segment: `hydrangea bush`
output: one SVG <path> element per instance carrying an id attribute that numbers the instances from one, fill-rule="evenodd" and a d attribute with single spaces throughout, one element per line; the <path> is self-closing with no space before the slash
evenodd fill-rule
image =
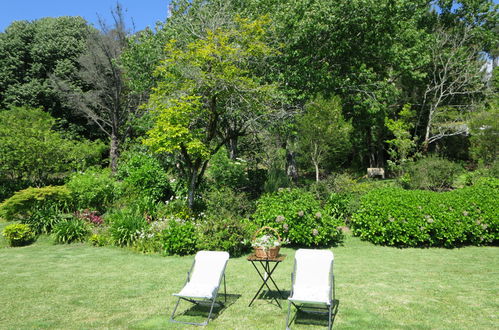
<path id="1" fill-rule="evenodd" d="M 313 194 L 299 189 L 282 189 L 277 192 L 263 195 L 257 202 L 257 209 L 253 216 L 254 222 L 260 226 L 269 226 L 276 229 L 284 240 L 288 241 L 292 244 L 309 247 L 314 246 L 323 246 L 336 244 L 342 241 L 343 235 L 340 226 L 344 225 L 343 221 L 327 214 Z"/>

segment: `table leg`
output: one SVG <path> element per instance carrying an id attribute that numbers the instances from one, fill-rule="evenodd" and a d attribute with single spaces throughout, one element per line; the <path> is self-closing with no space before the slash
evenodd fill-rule
<path id="1" fill-rule="evenodd" d="M 264 261 L 259 261 L 266 275 L 267 276 L 262 276 L 261 272 L 260 271 L 253 261 L 252 262 L 253 265 L 260 277 L 263 282 L 262 284 L 248 306 L 252 306 L 251 305 L 263 288 L 265 285 L 268 289 L 270 293 L 272 290 L 267 283 L 269 279 L 270 279 L 278 291 L 281 298 L 284 299 L 282 294 L 275 282 L 271 277 L 276 268 L 278 264 L 276 262 L 274 266 L 271 270 L 270 265 L 271 264 L 267 261 L 263 262 Z M 282 308 L 277 298 L 273 298 L 277 303 L 280 308 Z"/>

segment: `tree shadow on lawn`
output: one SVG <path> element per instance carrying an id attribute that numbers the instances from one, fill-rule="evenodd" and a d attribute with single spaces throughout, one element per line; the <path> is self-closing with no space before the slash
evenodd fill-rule
<path id="1" fill-rule="evenodd" d="M 199 303 L 194 305 L 189 302 L 183 301 L 181 300 L 179 307 L 184 306 L 187 304 L 191 304 L 191 307 L 179 313 L 177 312 L 174 318 L 176 321 L 187 322 L 204 322 L 208 316 L 211 306 L 211 302 L 208 301 Z M 216 302 L 213 308 L 213 312 L 210 318 L 210 322 L 214 320 L 226 309 L 235 303 L 241 296 L 240 294 L 227 294 L 226 302 L 225 299 L 224 294 L 219 294 Z M 169 317 L 171 316 L 171 311 L 169 311 L 170 315 L 167 316 Z M 223 304 L 219 304 L 220 301 Z"/>

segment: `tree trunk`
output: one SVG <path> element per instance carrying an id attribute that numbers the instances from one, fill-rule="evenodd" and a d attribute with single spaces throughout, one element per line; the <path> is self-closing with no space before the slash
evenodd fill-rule
<path id="1" fill-rule="evenodd" d="M 314 164 L 316 175 L 316 182 L 319 182 L 320 181 L 319 170 L 319 166 L 318 162 L 313 161 L 315 162 L 313 162 Z"/>
<path id="2" fill-rule="evenodd" d="M 298 179 L 298 175 L 296 163 L 295 154 L 294 152 L 288 149 L 286 149 L 286 160 L 287 170 L 287 174 L 295 183 Z"/>
<path id="3" fill-rule="evenodd" d="M 231 160 L 235 160 L 237 156 L 237 137 L 232 137 L 230 138 L 229 139 L 229 157 Z"/>
<path id="4" fill-rule="evenodd" d="M 110 150 L 109 154 L 110 160 L 110 167 L 112 171 L 112 173 L 115 173 L 117 169 L 117 161 L 119 154 L 119 140 L 117 134 L 113 131 L 110 138 Z"/>
<path id="5" fill-rule="evenodd" d="M 197 171 L 196 169 L 192 169 L 190 174 L 191 174 L 188 192 L 188 208 L 192 210 L 194 206 L 194 203 L 195 191 L 197 187 Z"/>

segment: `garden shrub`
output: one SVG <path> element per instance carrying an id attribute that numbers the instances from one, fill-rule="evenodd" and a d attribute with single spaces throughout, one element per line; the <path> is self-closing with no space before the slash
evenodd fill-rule
<path id="1" fill-rule="evenodd" d="M 162 167 L 160 161 L 148 154 L 143 152 L 133 152 L 129 151 L 122 154 L 120 161 L 118 165 L 117 178 L 123 180 L 123 188 L 127 194 L 137 196 L 148 197 L 155 201 L 171 197 L 172 193 L 169 183 L 169 177 Z"/>
<path id="2" fill-rule="evenodd" d="M 430 156 L 413 163 L 410 163 L 406 166 L 404 175 L 399 180 L 402 185 L 406 188 L 413 189 L 420 189 L 438 191 L 447 190 L 451 188 L 455 179 L 462 169 L 459 165 L 448 160 L 434 156 Z"/>
<path id="3" fill-rule="evenodd" d="M 26 217 L 21 220 L 22 223 L 27 224 L 38 234 L 46 233 L 45 234 L 50 233 L 56 224 L 68 218 L 68 214 L 63 213 L 64 211 L 55 206 L 51 205 L 46 205 L 34 210 L 30 215 Z"/>
<path id="4" fill-rule="evenodd" d="M 248 177 L 246 173 L 246 165 L 243 161 L 237 160 L 232 160 L 228 157 L 226 148 L 222 148 L 211 158 L 207 172 L 207 177 L 211 186 L 218 189 L 224 187 L 240 190 L 248 186 Z"/>
<path id="5" fill-rule="evenodd" d="M 237 192 L 228 187 L 224 187 L 219 189 L 212 189 L 204 193 L 203 198 L 206 208 L 204 213 L 226 217 L 246 217 L 255 212 L 255 205 L 247 197 L 245 193 Z"/>
<path id="6" fill-rule="evenodd" d="M 67 187 L 68 187 L 74 200 L 75 206 L 78 209 L 92 209 L 104 212 L 107 208 L 111 206 L 118 194 L 118 186 L 116 182 L 112 177 L 109 169 L 103 169 L 91 168 L 84 172 L 79 172 L 72 175 L 67 183 Z"/>
<path id="7" fill-rule="evenodd" d="M 162 236 L 161 234 L 164 229 L 168 227 L 168 219 L 160 219 L 151 222 L 149 226 L 145 227 L 139 234 L 138 238 L 134 241 L 133 248 L 137 251 L 143 253 L 161 253 L 163 250 Z"/>
<path id="8" fill-rule="evenodd" d="M 198 241 L 197 248 L 200 250 L 212 250 L 227 251 L 232 256 L 239 256 L 248 250 L 249 246 L 248 242 L 251 237 L 251 228 L 254 228 L 244 219 L 219 216 L 212 215 L 214 216 L 208 216 L 198 221 Z"/>
<path id="9" fill-rule="evenodd" d="M 108 215 L 106 219 L 110 224 L 109 231 L 114 243 L 119 246 L 131 246 L 135 240 L 139 238 L 140 233 L 148 226 L 148 224 L 144 216 L 133 209 L 123 209 L 112 212 Z"/>
<path id="10" fill-rule="evenodd" d="M 195 224 L 190 220 L 186 220 L 175 218 L 171 218 L 168 222 L 168 226 L 160 233 L 160 239 L 163 253 L 167 255 L 183 255 L 192 254 L 196 252 L 197 241 L 196 228 Z"/>
<path id="11" fill-rule="evenodd" d="M 290 243 L 302 246 L 323 246 L 332 244 L 336 244 L 342 241 L 343 237 L 342 231 L 338 227 L 345 224 L 342 221 L 329 215 L 321 206 L 319 201 L 315 198 L 313 194 L 299 189 L 282 189 L 277 192 L 264 195 L 257 201 L 257 209 L 253 216 L 255 223 L 260 226 L 269 226 L 276 229 L 283 238 L 289 240 Z"/>
<path id="12" fill-rule="evenodd" d="M 8 241 L 9 245 L 14 247 L 17 246 L 21 246 L 28 245 L 34 242 L 36 238 L 35 232 L 31 229 L 29 225 L 23 224 L 15 223 L 9 225 L 5 227 L 2 233 L 3 237 Z"/>
<path id="13" fill-rule="evenodd" d="M 377 244 L 404 247 L 417 247 L 440 246 L 449 248 L 469 244 L 473 245 L 496 244 L 498 240 L 499 211 L 497 202 L 499 198 L 499 188 L 484 184 L 448 192 L 414 191 L 392 188 L 380 189 L 369 192 L 362 198 L 361 209 L 352 217 L 353 231 L 354 235 Z"/>
<path id="14" fill-rule="evenodd" d="M 87 223 L 81 219 L 70 216 L 68 219 L 61 221 L 54 226 L 53 230 L 53 234 L 54 240 L 58 243 L 65 244 L 69 244 L 75 242 L 81 242 L 86 240 L 91 233 L 91 229 Z"/>
<path id="15" fill-rule="evenodd" d="M 47 187 L 35 188 L 31 187 L 17 192 L 11 197 L 0 204 L 0 216 L 9 221 L 14 220 L 21 220 L 29 216 L 37 210 L 44 208 L 52 207 L 60 209 L 66 209 L 69 207 L 71 198 L 70 191 L 64 186 L 45 186 Z"/>

